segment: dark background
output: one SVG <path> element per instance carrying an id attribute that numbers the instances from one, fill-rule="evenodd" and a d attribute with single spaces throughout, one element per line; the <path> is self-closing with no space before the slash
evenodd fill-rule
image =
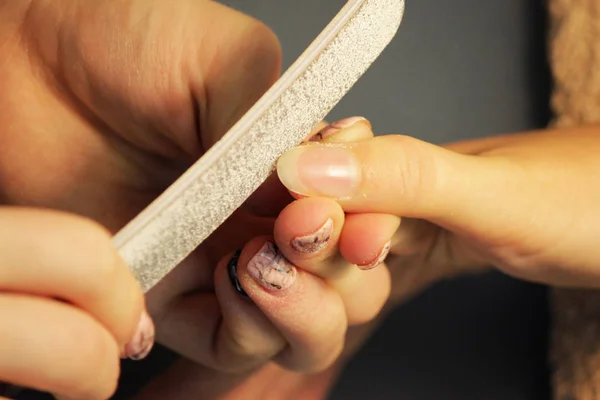
<path id="1" fill-rule="evenodd" d="M 549 83 L 545 53 L 546 14 L 543 1 L 534 0 L 407 0 L 405 17 L 396 38 L 380 58 L 329 116 L 330 121 L 346 116 L 361 115 L 370 118 L 377 133 L 403 133 L 436 143 L 544 127 L 550 116 L 548 107 Z M 395 312 L 350 365 L 332 395 L 332 399 L 483 400 L 528 400 L 549 398 L 546 358 L 548 325 L 546 292 L 544 288 L 520 282 L 495 274 L 482 277 L 462 279 L 438 285 Z M 343 5 L 343 0 L 225 0 L 226 4 L 252 15 L 268 24 L 279 36 L 284 52 L 284 66 L 288 67 Z"/>

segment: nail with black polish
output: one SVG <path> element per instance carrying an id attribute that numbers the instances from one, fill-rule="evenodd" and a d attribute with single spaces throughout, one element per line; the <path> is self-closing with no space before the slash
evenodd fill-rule
<path id="1" fill-rule="evenodd" d="M 240 254 L 241 256 L 241 250 L 237 250 L 232 257 L 227 266 L 229 278 L 236 291 L 244 297 L 249 298 L 248 294 L 245 292 L 240 283 L 237 276 L 237 270 Z"/>

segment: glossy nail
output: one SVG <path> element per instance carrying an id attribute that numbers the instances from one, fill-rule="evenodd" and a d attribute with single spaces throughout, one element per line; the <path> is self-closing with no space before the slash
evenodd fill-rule
<path id="1" fill-rule="evenodd" d="M 324 224 L 319 229 L 312 233 L 292 239 L 290 243 L 293 250 L 302 253 L 314 253 L 319 251 L 326 247 L 333 231 L 333 221 L 329 217 Z"/>
<path id="2" fill-rule="evenodd" d="M 247 267 L 249 275 L 260 285 L 269 290 L 283 290 L 289 288 L 295 281 L 297 273 L 295 266 L 283 256 L 275 244 L 271 242 L 266 242 L 249 262 Z"/>
<path id="3" fill-rule="evenodd" d="M 294 148 L 283 155 L 277 163 L 277 172 L 280 180 L 287 189 L 298 194 L 308 196 L 320 196 L 334 198 L 343 198 L 355 194 L 361 181 L 361 169 L 358 161 L 350 148 L 336 145 L 323 145 L 312 144 Z"/>
<path id="4" fill-rule="evenodd" d="M 375 259 L 368 263 L 364 265 L 359 265 L 358 267 L 363 270 L 369 270 L 374 268 L 383 263 L 389 254 L 391 247 L 391 241 L 388 241 L 383 247 Z"/>
<path id="5" fill-rule="evenodd" d="M 364 121 L 368 121 L 363 117 L 351 117 L 344 119 L 340 120 L 329 125 L 324 128 L 311 138 L 310 141 L 319 141 L 328 137 L 340 131 L 340 130 L 348 128 L 359 122 Z"/>
<path id="6" fill-rule="evenodd" d="M 239 281 L 237 274 L 237 270 L 240 254 L 241 256 L 241 250 L 237 250 L 234 254 L 229 262 L 228 261 L 227 267 L 229 278 L 235 290 L 241 295 L 245 297 L 249 297 L 242 287 Z"/>
<path id="7" fill-rule="evenodd" d="M 135 334 L 129 343 L 125 346 L 124 353 L 124 357 L 134 360 L 140 360 L 146 357 L 150 352 L 154 344 L 155 334 L 155 327 L 150 317 L 146 311 L 143 311 L 138 324 Z"/>

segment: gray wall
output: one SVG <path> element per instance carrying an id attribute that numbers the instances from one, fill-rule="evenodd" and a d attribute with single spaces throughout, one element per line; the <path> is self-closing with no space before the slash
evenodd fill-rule
<path id="1" fill-rule="evenodd" d="M 544 56 L 544 11 L 540 1 L 506 0 L 407 0 L 405 19 L 395 40 L 377 62 L 332 113 L 329 120 L 352 115 L 363 115 L 369 118 L 378 133 L 403 133 L 437 143 L 459 139 L 542 127 L 549 117 L 547 103 L 548 87 Z M 457 280 L 439 285 L 397 311 L 349 366 L 332 396 L 333 399 L 488 400 L 548 399 L 545 359 L 547 326 L 545 289 L 493 274 L 483 277 Z M 263 20 L 278 34 L 282 43 L 286 68 L 344 4 L 342 0 L 226 0 L 225 3 Z"/>

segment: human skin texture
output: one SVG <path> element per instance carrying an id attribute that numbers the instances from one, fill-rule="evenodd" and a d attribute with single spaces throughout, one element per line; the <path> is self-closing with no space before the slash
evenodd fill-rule
<path id="1" fill-rule="evenodd" d="M 89 4 L 69 0 L 53 1 L 38 0 L 27 2 L 0 2 L 0 36 L 4 56 L 0 68 L 3 90 L 0 97 L 0 200 L 4 206 L 17 205 L 78 214 L 103 233 L 101 244 L 155 198 L 211 146 L 255 102 L 279 76 L 280 52 L 276 38 L 263 24 L 212 1 L 180 1 L 176 7 L 161 1 L 106 0 Z M 286 371 L 280 385 L 285 386 L 288 377 L 326 370 L 344 350 L 346 329 L 376 318 L 389 294 L 389 274 L 384 264 L 366 273 L 339 255 L 339 239 L 344 227 L 345 214 L 336 202 L 328 199 L 306 199 L 296 202 L 274 176 L 208 240 L 147 295 L 146 301 L 157 341 L 186 357 L 190 363 L 212 378 L 205 393 L 208 398 L 236 390 L 254 371 L 266 371 L 263 379 L 270 380 L 271 371 Z M 61 370 L 52 365 L 40 370 L 61 373 L 62 380 L 58 386 L 50 386 L 25 373 L 22 380 L 0 372 L 0 379 L 74 398 L 106 398 L 114 388 L 118 374 L 118 351 L 113 359 L 84 357 L 86 369 Z M 265 290 L 246 266 L 266 242 L 273 242 L 297 272 L 291 286 Z M 142 299 L 137 290 L 124 290 L 132 294 L 130 319 L 124 334 L 113 332 L 113 347 L 135 359 L 147 353 L 147 335 L 133 332 L 138 325 L 149 329 L 148 319 L 140 318 Z M 334 223 L 325 247 L 309 252 L 297 252 L 290 246 L 319 229 L 330 218 Z M 387 216 L 383 224 L 377 224 L 376 234 L 365 232 L 376 255 L 397 228 L 397 217 Z M 68 238 L 58 226 L 54 234 L 72 260 L 98 255 Z M 240 295 L 231 284 L 226 266 L 235 249 L 242 249 L 236 276 L 249 299 Z M 100 370 L 108 371 L 101 380 L 86 379 L 80 372 Z M 25 336 L 21 345 L 11 347 L 18 351 L 31 348 Z M 70 352 L 76 355 L 78 342 L 66 341 Z M 58 299 L 70 299 L 65 285 L 64 293 L 50 293 Z M 99 279 L 85 278 L 87 282 L 110 287 Z M 54 325 L 65 327 L 64 318 L 54 318 Z M 114 278 L 116 286 L 130 274 Z M 72 235 L 83 238 L 84 227 Z M 46 236 L 38 235 L 41 242 L 50 243 Z M 132 337 L 138 345 L 125 346 Z M 44 351 L 36 354 L 51 362 Z M 379 287 L 377 291 L 359 289 L 363 287 Z M 91 387 L 79 388 L 81 382 L 90 383 Z"/>

